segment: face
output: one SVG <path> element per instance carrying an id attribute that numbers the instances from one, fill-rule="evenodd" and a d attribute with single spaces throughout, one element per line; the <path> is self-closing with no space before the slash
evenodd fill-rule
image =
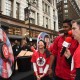
<path id="1" fill-rule="evenodd" d="M 17 42 L 19 41 L 15 40 L 15 44 L 19 43 Z"/>
<path id="2" fill-rule="evenodd" d="M 78 26 L 76 22 L 72 24 L 72 34 L 74 38 L 74 39 L 79 40 L 80 38 L 80 31 L 79 24 Z"/>
<path id="3" fill-rule="evenodd" d="M 49 38 L 45 38 L 44 40 L 47 44 L 48 41 L 48 44 L 50 39 Z"/>
<path id="4" fill-rule="evenodd" d="M 64 32 L 67 36 L 67 32 L 71 29 L 69 25 L 67 23 L 63 23 L 63 30 L 66 32 Z"/>
<path id="5" fill-rule="evenodd" d="M 44 48 L 45 45 L 44 44 L 42 41 L 39 41 L 38 46 L 39 50 L 40 49 Z"/>

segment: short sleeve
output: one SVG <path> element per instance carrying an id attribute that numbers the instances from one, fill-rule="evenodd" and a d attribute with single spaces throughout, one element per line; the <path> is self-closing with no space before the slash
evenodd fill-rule
<path id="1" fill-rule="evenodd" d="M 78 52 L 74 55 L 74 62 L 75 68 L 80 68 L 80 51 Z"/>
<path id="2" fill-rule="evenodd" d="M 36 62 L 36 53 L 33 53 L 31 60 L 31 62 Z"/>
<path id="3" fill-rule="evenodd" d="M 58 42 L 60 38 L 60 36 L 58 36 L 54 41 L 51 47 L 52 47 L 51 51 L 52 49 L 52 54 L 55 55 L 57 55 L 58 51 Z"/>

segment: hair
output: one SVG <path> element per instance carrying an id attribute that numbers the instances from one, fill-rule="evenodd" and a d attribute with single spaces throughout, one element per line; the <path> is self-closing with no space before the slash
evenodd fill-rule
<path id="1" fill-rule="evenodd" d="M 72 26 L 71 21 L 73 20 L 71 19 L 66 19 L 62 22 L 65 23 L 67 23 L 71 28 Z"/>
<path id="2" fill-rule="evenodd" d="M 76 19 L 78 20 L 74 20 L 71 22 L 72 24 L 76 22 L 79 26 L 80 29 L 80 19 Z"/>
<path id="3" fill-rule="evenodd" d="M 45 38 L 49 38 L 49 35 L 45 35 L 44 38 L 45 40 Z"/>
<path id="4" fill-rule="evenodd" d="M 46 47 L 46 42 L 44 40 L 39 40 L 38 44 L 40 41 L 42 41 L 44 43 L 44 47 L 46 56 L 47 59 L 51 54 L 50 52 Z"/>

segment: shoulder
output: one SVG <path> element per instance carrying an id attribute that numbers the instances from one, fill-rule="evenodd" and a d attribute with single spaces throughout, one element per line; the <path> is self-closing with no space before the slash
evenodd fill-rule
<path id="1" fill-rule="evenodd" d="M 58 40 L 64 38 L 64 36 L 58 36 L 53 40 L 56 41 L 60 41 Z"/>
<path id="2" fill-rule="evenodd" d="M 72 36 L 72 42 L 73 44 L 77 44 L 78 45 L 79 44 L 77 40 L 75 40 Z"/>
<path id="3" fill-rule="evenodd" d="M 32 53 L 34 54 L 32 55 L 37 56 L 38 55 L 38 51 L 36 51 Z"/>

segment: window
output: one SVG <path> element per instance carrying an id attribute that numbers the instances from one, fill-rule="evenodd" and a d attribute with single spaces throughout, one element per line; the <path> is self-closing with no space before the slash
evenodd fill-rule
<path id="1" fill-rule="evenodd" d="M 48 24 L 49 22 L 49 28 L 51 25 L 51 20 L 49 18 Z"/>
<path id="2" fill-rule="evenodd" d="M 64 10 L 65 13 L 68 13 L 68 10 Z"/>
<path id="3" fill-rule="evenodd" d="M 16 18 L 19 19 L 19 10 L 20 4 L 18 3 L 16 3 Z"/>
<path id="4" fill-rule="evenodd" d="M 68 8 L 68 5 L 64 5 L 64 8 Z"/>
<path id="5" fill-rule="evenodd" d="M 68 14 L 65 14 L 66 19 L 68 16 Z"/>
<path id="6" fill-rule="evenodd" d="M 64 3 L 67 3 L 67 0 L 64 0 Z"/>
<path id="7" fill-rule="evenodd" d="M 44 12 L 44 2 L 42 2 L 42 8 Z"/>
<path id="8" fill-rule="evenodd" d="M 37 23 L 39 26 L 39 13 L 37 13 Z"/>
<path id="9" fill-rule="evenodd" d="M 46 28 L 48 28 L 48 18 L 46 18 Z"/>
<path id="10" fill-rule="evenodd" d="M 15 35 L 21 35 L 21 28 L 12 27 L 12 25 L 8 30 L 8 34 Z"/>
<path id="11" fill-rule="evenodd" d="M 43 26 L 45 26 L 44 23 L 45 19 L 43 15 Z"/>
<path id="12" fill-rule="evenodd" d="M 34 18 L 30 18 L 30 23 L 35 24 L 35 19 Z"/>
<path id="13" fill-rule="evenodd" d="M 47 1 L 50 2 L 50 0 Z"/>
<path id="14" fill-rule="evenodd" d="M 13 4 L 12 0 L 6 0 L 6 15 L 11 16 L 12 16 L 13 8 Z"/>
<path id="15" fill-rule="evenodd" d="M 45 4 L 45 12 L 47 12 L 47 4 Z"/>
<path id="16" fill-rule="evenodd" d="M 35 19 L 35 11 L 31 10 L 30 15 L 30 17 Z"/>
<path id="17" fill-rule="evenodd" d="M 54 20 L 54 31 L 56 27 L 56 22 Z"/>
<path id="18" fill-rule="evenodd" d="M 50 16 L 50 6 L 48 6 L 48 13 Z"/>
<path id="19" fill-rule="evenodd" d="M 42 4 L 42 8 L 44 13 L 48 15 L 50 15 L 50 6 L 48 4 L 43 1 Z"/>
<path id="20" fill-rule="evenodd" d="M 35 11 L 31 10 L 29 18 L 30 18 L 31 22 L 31 23 L 35 24 Z"/>

